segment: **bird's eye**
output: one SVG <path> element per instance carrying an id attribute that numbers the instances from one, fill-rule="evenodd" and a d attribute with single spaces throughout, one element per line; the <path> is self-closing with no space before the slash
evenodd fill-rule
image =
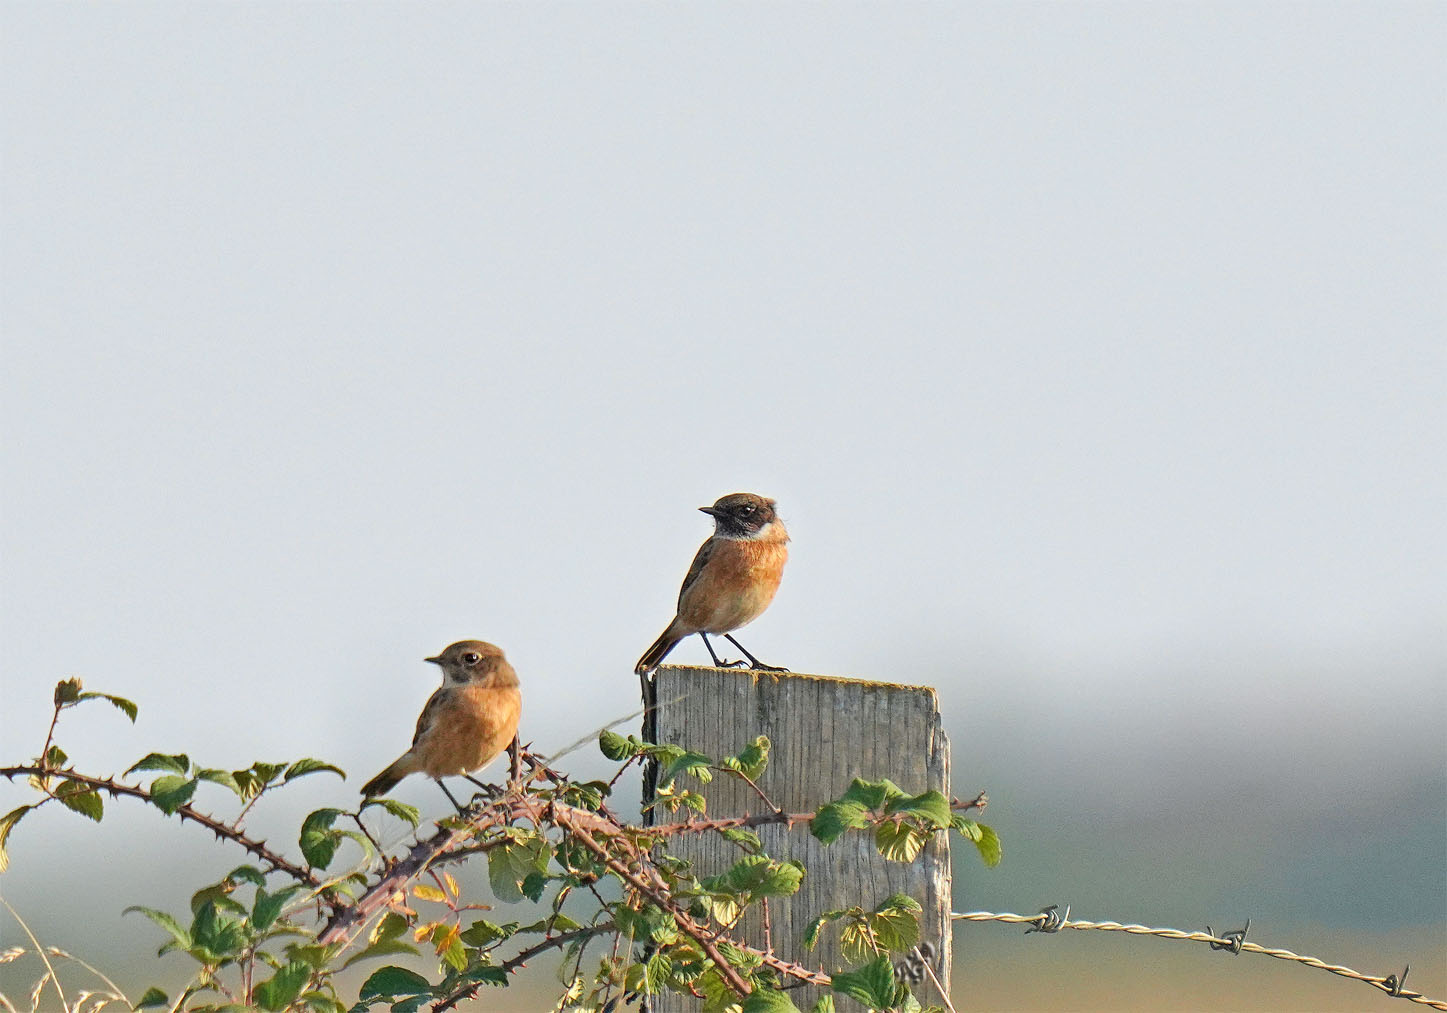
<path id="1" fill-rule="evenodd" d="M 468 652 L 461 657 L 465 664 L 470 665 L 476 665 L 480 660 L 480 655 L 474 652 Z"/>
<path id="2" fill-rule="evenodd" d="M 746 516 L 754 513 L 756 509 L 756 505 L 752 503 L 747 503 L 741 507 L 741 513 Z"/>

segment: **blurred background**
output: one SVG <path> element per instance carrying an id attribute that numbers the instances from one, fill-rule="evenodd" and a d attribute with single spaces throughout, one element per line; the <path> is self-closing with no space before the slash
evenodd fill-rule
<path id="1" fill-rule="evenodd" d="M 302 779 L 253 812 L 250 828 L 291 847 L 303 813 L 340 802 L 402 749 L 438 674 L 421 658 L 464 636 L 503 644 L 525 680 L 523 735 L 547 752 L 636 707 L 633 662 L 668 620 L 687 561 L 710 527 L 694 508 L 737 489 L 775 496 L 795 541 L 777 602 L 741 639 L 755 654 L 797 670 L 937 685 L 961 795 L 988 788 L 1005 862 L 991 871 L 957 848 L 956 906 L 1027 913 L 1070 903 L 1073 916 L 1190 928 L 1252 926 L 1250 938 L 1384 975 L 1411 964 L 1410 988 L 1447 994 L 1447 452 L 1445 10 L 1440 4 L 210 5 L 136 5 L 6 4 L 3 17 L 3 667 L 2 763 L 39 752 L 56 679 L 72 676 L 141 704 L 137 725 L 99 704 L 66 715 L 58 739 L 83 771 L 120 772 L 150 749 L 188 753 L 210 767 L 318 755 L 350 773 Z M 190 961 L 152 956 L 164 937 L 126 905 L 176 909 L 243 858 L 205 833 L 117 801 L 101 827 L 55 807 L 20 825 L 0 890 L 43 941 L 82 956 L 132 991 L 183 981 Z M 957 926 L 956 993 L 976 1009 L 1396 1009 L 1396 1000 L 1316 970 L 1156 940 Z M 527 987 L 488 994 L 487 1009 L 545 1008 L 547 962 Z M 41 969 L 31 958 L 0 966 L 0 990 L 21 1002 Z M 416 778 L 397 794 L 441 816 L 441 793 Z M 0 812 L 29 799 L 25 786 L 0 783 Z M 230 812 L 230 794 L 212 785 L 197 804 Z M 3 945 L 26 942 L 1 911 Z M 705 661 L 696 639 L 675 660 Z M 586 749 L 573 770 L 604 769 Z"/>

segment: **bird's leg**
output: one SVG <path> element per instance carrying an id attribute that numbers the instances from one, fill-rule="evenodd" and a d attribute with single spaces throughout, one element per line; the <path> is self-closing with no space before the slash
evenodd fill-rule
<path id="1" fill-rule="evenodd" d="M 460 803 L 456 799 L 444 784 L 441 778 L 434 778 L 435 781 L 454 806 L 461 814 L 467 811 L 465 807 Z"/>
<path id="2" fill-rule="evenodd" d="M 502 792 L 498 786 L 482 782 L 478 780 L 470 775 L 463 775 L 465 779 L 469 781 L 482 790 L 482 793 L 489 798 L 495 798 Z"/>
<path id="3" fill-rule="evenodd" d="M 751 654 L 730 634 L 725 634 L 725 638 L 731 642 L 747 659 L 753 669 L 767 671 L 786 672 L 789 670 L 781 666 L 775 666 L 764 663 L 760 661 Z"/>
<path id="4" fill-rule="evenodd" d="M 521 770 L 520 745 L 519 738 L 515 735 L 507 749 L 510 761 L 509 774 L 509 780 L 516 783 L 521 777 Z"/>
<path id="5" fill-rule="evenodd" d="M 700 635 L 707 648 L 716 668 L 728 668 L 737 667 L 746 663 L 742 660 L 725 662 L 720 659 L 708 638 L 706 633 L 700 631 Z M 733 640 L 729 636 L 728 639 Z"/>

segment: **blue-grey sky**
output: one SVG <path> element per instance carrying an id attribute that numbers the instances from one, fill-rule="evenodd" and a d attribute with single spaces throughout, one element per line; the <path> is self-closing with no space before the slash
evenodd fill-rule
<path id="1" fill-rule="evenodd" d="M 739 488 L 776 496 L 795 542 L 778 601 L 741 639 L 755 654 L 797 669 L 938 685 L 953 743 L 957 792 L 988 788 L 1007 854 L 1001 870 L 961 866 L 960 904 L 1025 910 L 1068 901 L 1084 916 L 1196 926 L 1254 918 L 1282 945 L 1309 948 L 1314 932 L 1389 932 L 1417 987 L 1447 989 L 1447 366 L 1445 12 L 1439 4 L 6 5 L 0 42 L 3 384 L 3 759 L 38 751 L 54 680 L 71 674 L 142 704 L 136 728 L 108 709 L 68 716 L 60 738 L 83 769 L 119 770 L 150 749 L 185 751 L 216 767 L 309 754 L 341 764 L 351 781 L 300 783 L 254 824 L 287 840 L 301 812 L 341 799 L 399 752 L 437 675 L 421 658 L 474 635 L 504 645 L 525 682 L 524 736 L 546 751 L 635 706 L 632 663 L 668 620 L 679 581 L 708 524 L 693 508 Z M 117 803 L 114 827 L 52 812 L 18 830 L 2 891 L 49 940 L 123 967 L 160 943 L 123 906 L 171 904 L 236 863 L 205 836 Z M 966 930 L 993 962 L 1041 980 L 1066 973 L 1032 948 Z M 1376 1000 L 1345 982 L 1327 993 L 1351 1009 Z M 400 796 L 432 806 L 438 792 L 421 782 Z M 19 804 L 25 789 L 0 785 L 0 808 Z"/>

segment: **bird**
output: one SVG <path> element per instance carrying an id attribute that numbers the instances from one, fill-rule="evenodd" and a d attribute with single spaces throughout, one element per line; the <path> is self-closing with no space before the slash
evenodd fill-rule
<path id="1" fill-rule="evenodd" d="M 411 748 L 360 789 L 365 799 L 387 794 L 408 774 L 424 773 L 435 780 L 459 811 L 463 808 L 441 780 L 447 776 L 464 776 L 485 790 L 493 789 L 469 776 L 489 764 L 515 740 L 520 716 L 521 698 L 517 674 L 500 647 L 480 640 L 464 640 L 449 645 L 439 655 L 424 659 L 442 668 L 444 684 L 430 696 L 418 719 Z"/>
<path id="2" fill-rule="evenodd" d="M 691 634 L 700 634 L 716 666 L 731 667 L 745 662 L 721 662 L 708 638 L 708 634 L 723 634 L 748 660 L 754 670 L 787 671 L 759 661 L 730 634 L 762 615 L 775 596 L 787 558 L 789 535 L 777 513 L 775 500 L 751 493 L 735 493 L 721 497 L 711 506 L 698 508 L 715 519 L 715 532 L 701 545 L 685 577 L 679 595 L 676 616 L 635 665 L 635 673 L 646 680 L 676 645 Z"/>

